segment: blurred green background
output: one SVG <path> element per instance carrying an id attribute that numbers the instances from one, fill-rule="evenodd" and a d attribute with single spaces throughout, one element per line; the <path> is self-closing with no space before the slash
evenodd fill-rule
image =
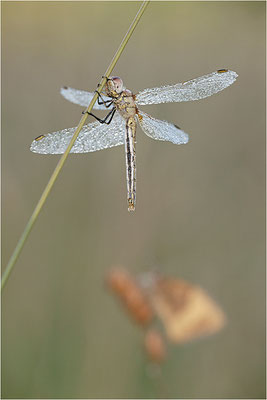
<path id="1" fill-rule="evenodd" d="M 124 148 L 120 147 L 89 154 L 70 156 L 26 244 L 2 296 L 2 398 L 141 398 L 157 397 L 184 398 L 265 398 L 265 85 L 265 2 L 151 2 L 114 71 L 134 93 L 144 88 L 185 81 L 225 67 L 239 73 L 237 83 L 220 93 L 201 101 L 140 107 L 153 116 L 175 123 L 190 135 L 190 141 L 185 147 L 154 141 L 137 131 L 137 206 L 135 214 L 127 212 Z M 80 119 L 82 108 L 67 102 L 60 96 L 59 89 L 63 84 L 93 92 L 141 4 L 136 2 L 2 2 L 2 232 L 3 268 L 7 262 L 60 156 L 43 156 L 30 153 L 29 145 L 36 136 L 76 125 Z M 162 374 L 163 395 L 146 376 L 141 332 L 128 318 L 105 286 L 104 277 L 112 266 L 120 263 L 134 273 L 157 267 L 164 275 L 182 278 L 203 287 L 223 308 L 228 318 L 227 327 L 217 335 L 182 346 L 171 346 Z"/>

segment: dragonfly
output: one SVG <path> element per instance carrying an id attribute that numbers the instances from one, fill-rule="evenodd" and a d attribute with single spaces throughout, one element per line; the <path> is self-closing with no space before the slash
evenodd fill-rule
<path id="1" fill-rule="evenodd" d="M 189 135 L 176 125 L 172 123 L 154 118 L 139 109 L 141 105 L 200 100 L 221 91 L 234 83 L 238 75 L 233 71 L 226 69 L 221 69 L 214 72 L 182 83 L 146 89 L 134 94 L 124 87 L 122 79 L 116 76 L 110 78 L 106 77 L 105 90 L 101 93 L 97 92 L 99 96 L 93 108 L 97 110 L 109 110 L 104 120 L 91 113 L 96 121 L 83 126 L 70 152 L 75 153 L 84 153 L 96 151 L 121 145 L 125 145 L 127 193 L 128 211 L 134 211 L 136 204 L 136 128 L 138 122 L 144 133 L 152 139 L 170 142 L 177 145 L 188 143 Z M 33 140 L 30 149 L 33 153 L 46 154 L 63 154 L 67 147 L 76 129 L 75 127 L 39 136 Z M 68 87 L 63 87 L 60 92 L 64 98 L 73 103 L 87 107 L 95 94 L 95 92 L 89 92 Z"/>

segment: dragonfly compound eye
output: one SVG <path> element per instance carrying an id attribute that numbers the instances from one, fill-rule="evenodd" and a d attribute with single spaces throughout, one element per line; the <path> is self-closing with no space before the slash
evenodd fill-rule
<path id="1" fill-rule="evenodd" d="M 123 89 L 123 82 L 121 78 L 116 76 L 115 77 L 111 77 L 111 79 L 114 85 L 114 89 L 117 93 L 121 93 Z"/>

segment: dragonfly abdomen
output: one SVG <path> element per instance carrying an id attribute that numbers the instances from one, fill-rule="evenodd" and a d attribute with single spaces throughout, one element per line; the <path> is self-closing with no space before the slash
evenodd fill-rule
<path id="1" fill-rule="evenodd" d="M 131 116 L 126 121 L 126 132 L 125 143 L 126 165 L 126 171 L 127 189 L 128 211 L 134 211 L 136 202 L 136 153 L 135 149 L 136 137 L 136 124 L 135 117 Z"/>

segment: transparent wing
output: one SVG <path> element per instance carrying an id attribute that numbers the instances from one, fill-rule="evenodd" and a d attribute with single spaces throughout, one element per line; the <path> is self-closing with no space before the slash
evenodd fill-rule
<path id="1" fill-rule="evenodd" d="M 188 135 L 175 125 L 171 123 L 153 118 L 147 114 L 139 110 L 138 115 L 139 122 L 142 129 L 146 135 L 156 140 L 169 141 L 175 144 L 186 144 L 189 139 Z"/>
<path id="2" fill-rule="evenodd" d="M 78 136 L 71 150 L 71 153 L 84 153 L 91 152 L 108 148 L 124 144 L 125 140 L 125 122 L 119 114 L 115 113 L 112 122 L 108 125 L 95 122 L 84 126 Z M 74 133 L 76 128 L 70 128 L 40 136 L 32 142 L 30 149 L 33 152 L 41 154 L 60 154 L 64 153 Z"/>
<path id="3" fill-rule="evenodd" d="M 60 89 L 60 91 L 61 95 L 66 99 L 71 102 L 82 106 L 87 107 L 92 99 L 95 93 L 87 92 L 88 91 L 79 90 L 68 87 L 64 87 Z M 96 102 L 93 108 L 96 109 L 101 110 L 105 110 L 107 109 L 104 104 L 100 105 Z M 105 101 L 111 100 L 110 99 L 110 98 L 106 96 L 102 96 Z"/>
<path id="4" fill-rule="evenodd" d="M 178 84 L 143 90 L 136 95 L 136 103 L 139 105 L 156 104 L 170 102 L 177 102 L 197 100 L 210 96 L 224 89 L 232 84 L 238 76 L 236 72 L 224 69 L 183 83 L 178 83 Z"/>

